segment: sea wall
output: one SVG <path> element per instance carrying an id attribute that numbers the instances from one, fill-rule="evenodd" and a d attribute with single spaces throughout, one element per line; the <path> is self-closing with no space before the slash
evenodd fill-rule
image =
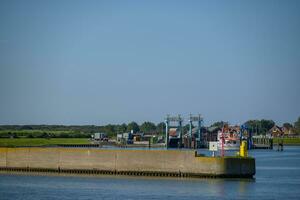
<path id="1" fill-rule="evenodd" d="M 210 177 L 252 177 L 255 173 L 255 160 L 252 158 L 228 157 L 209 157 L 197 156 L 195 152 L 190 150 L 186 151 L 174 150 L 113 150 L 72 148 L 0 148 L 0 170 L 7 170 L 47 171 L 48 170 L 58 172 L 85 173 L 100 173 L 138 175 L 178 176 Z"/>

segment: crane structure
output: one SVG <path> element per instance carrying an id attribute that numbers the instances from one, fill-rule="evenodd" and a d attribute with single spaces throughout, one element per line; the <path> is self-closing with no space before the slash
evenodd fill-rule
<path id="1" fill-rule="evenodd" d="M 189 120 L 189 137 L 191 140 L 189 140 L 189 144 L 190 143 L 193 137 L 195 138 L 197 148 L 198 147 L 202 146 L 201 145 L 201 128 L 203 120 L 202 116 L 199 114 L 195 116 L 194 116 L 191 114 L 190 113 Z M 193 135 L 193 122 L 197 122 L 197 132 L 196 137 L 194 137 L 196 135 Z M 191 146 L 191 144 L 188 145 Z"/>
<path id="2" fill-rule="evenodd" d="M 180 116 L 182 115 L 174 116 L 167 115 L 167 117 L 165 119 L 165 123 L 166 131 L 165 140 L 166 148 L 168 148 L 170 144 L 170 139 L 176 140 L 177 146 L 178 147 L 180 148 L 182 143 L 183 127 L 182 128 L 183 118 Z M 170 130 L 170 128 L 176 128 L 176 131 L 180 132 L 177 138 L 170 138 L 169 132 Z"/>

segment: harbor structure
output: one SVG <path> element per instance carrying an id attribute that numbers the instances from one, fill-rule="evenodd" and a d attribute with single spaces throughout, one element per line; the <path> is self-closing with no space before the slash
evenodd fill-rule
<path id="1" fill-rule="evenodd" d="M 174 116 L 167 115 L 167 116 L 165 119 L 165 129 L 166 127 L 165 134 L 165 142 L 166 148 L 171 147 L 176 147 L 180 148 L 182 147 L 182 143 L 183 127 L 182 128 L 183 118 L 180 116 L 182 115 Z M 177 134 L 170 137 L 170 132 L 169 132 L 171 128 L 175 128 Z M 174 131 L 174 129 L 172 129 L 172 134 Z"/>
<path id="2" fill-rule="evenodd" d="M 267 136 L 261 135 L 257 135 L 259 136 L 252 136 L 252 142 L 253 140 L 252 147 L 250 148 L 255 149 L 273 149 L 273 138 L 271 136 L 265 135 Z"/>
<path id="3" fill-rule="evenodd" d="M 255 174 L 255 158 L 237 156 L 235 157 L 210 157 L 199 155 L 196 151 L 190 150 L 183 151 L 179 150 L 148 150 L 100 149 L 78 148 L 0 148 L 0 171 L 13 171 L 36 172 L 41 172 L 97 174 L 125 175 L 148 176 L 163 176 L 186 177 L 211 177 L 234 178 L 252 178 Z"/>
<path id="4" fill-rule="evenodd" d="M 190 139 L 187 141 L 192 142 L 192 138 L 194 138 L 194 148 L 201 148 L 199 147 L 203 146 L 203 141 L 201 139 L 201 130 L 203 119 L 199 113 L 197 116 L 192 116 L 194 115 L 190 114 L 189 119 L 189 135 L 188 135 Z M 193 130 L 193 123 L 196 122 L 197 124 L 197 125 L 194 129 L 194 133 Z M 191 144 L 188 145 L 191 146 Z"/>
<path id="5" fill-rule="evenodd" d="M 192 116 L 194 115 L 190 114 L 188 122 L 189 122 L 189 128 L 188 133 L 184 135 L 183 130 L 183 123 L 184 119 L 180 115 L 176 116 L 172 116 L 168 115 L 165 119 L 165 144 L 167 148 L 170 147 L 177 148 L 186 147 L 191 148 L 191 147 L 195 148 L 199 148 L 204 145 L 202 140 L 201 142 L 201 130 L 203 119 L 201 115 L 199 114 L 196 116 Z M 194 124 L 192 124 L 196 122 L 197 124 L 195 128 L 194 129 Z"/>

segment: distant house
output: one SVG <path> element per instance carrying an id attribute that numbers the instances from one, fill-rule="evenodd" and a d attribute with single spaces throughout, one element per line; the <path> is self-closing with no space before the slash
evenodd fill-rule
<path id="1" fill-rule="evenodd" d="M 108 135 L 105 133 L 95 133 L 93 136 L 94 140 L 101 141 L 108 141 Z"/>
<path id="2" fill-rule="evenodd" d="M 276 125 L 274 125 L 268 132 L 269 135 L 273 137 L 279 137 L 284 135 L 284 133 L 281 127 L 280 127 Z"/>
<path id="3" fill-rule="evenodd" d="M 292 137 L 297 135 L 295 131 L 292 127 L 283 127 L 281 128 L 283 132 L 283 135 L 286 137 Z"/>
<path id="4" fill-rule="evenodd" d="M 133 142 L 133 134 L 130 132 L 124 132 L 126 133 L 121 133 L 117 134 L 117 142 L 120 143 L 132 144 Z"/>
<path id="5" fill-rule="evenodd" d="M 134 133 L 136 134 L 133 134 L 133 140 L 134 142 L 138 142 L 142 140 L 142 138 L 143 134 L 138 133 Z"/>
<path id="6" fill-rule="evenodd" d="M 117 142 L 120 143 L 123 141 L 123 135 L 124 134 L 120 133 L 118 134 L 117 135 Z"/>
<path id="7" fill-rule="evenodd" d="M 292 137 L 296 135 L 296 134 L 293 128 L 292 127 L 288 128 L 290 127 L 280 127 L 276 125 L 275 125 L 268 131 L 268 135 L 275 137 L 279 137 L 281 136 L 288 137 Z"/>

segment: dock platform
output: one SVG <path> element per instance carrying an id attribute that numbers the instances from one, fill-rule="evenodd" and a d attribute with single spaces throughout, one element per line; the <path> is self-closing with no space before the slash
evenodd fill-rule
<path id="1" fill-rule="evenodd" d="M 196 151 L 188 150 L 183 151 L 177 150 L 135 150 L 115 149 L 115 150 L 72 148 L 0 148 L 0 171 L 32 171 L 65 173 L 110 174 L 121 175 L 150 176 L 192 177 L 233 178 L 252 178 L 255 174 L 255 158 L 233 157 L 209 157 L 197 155 Z"/>

